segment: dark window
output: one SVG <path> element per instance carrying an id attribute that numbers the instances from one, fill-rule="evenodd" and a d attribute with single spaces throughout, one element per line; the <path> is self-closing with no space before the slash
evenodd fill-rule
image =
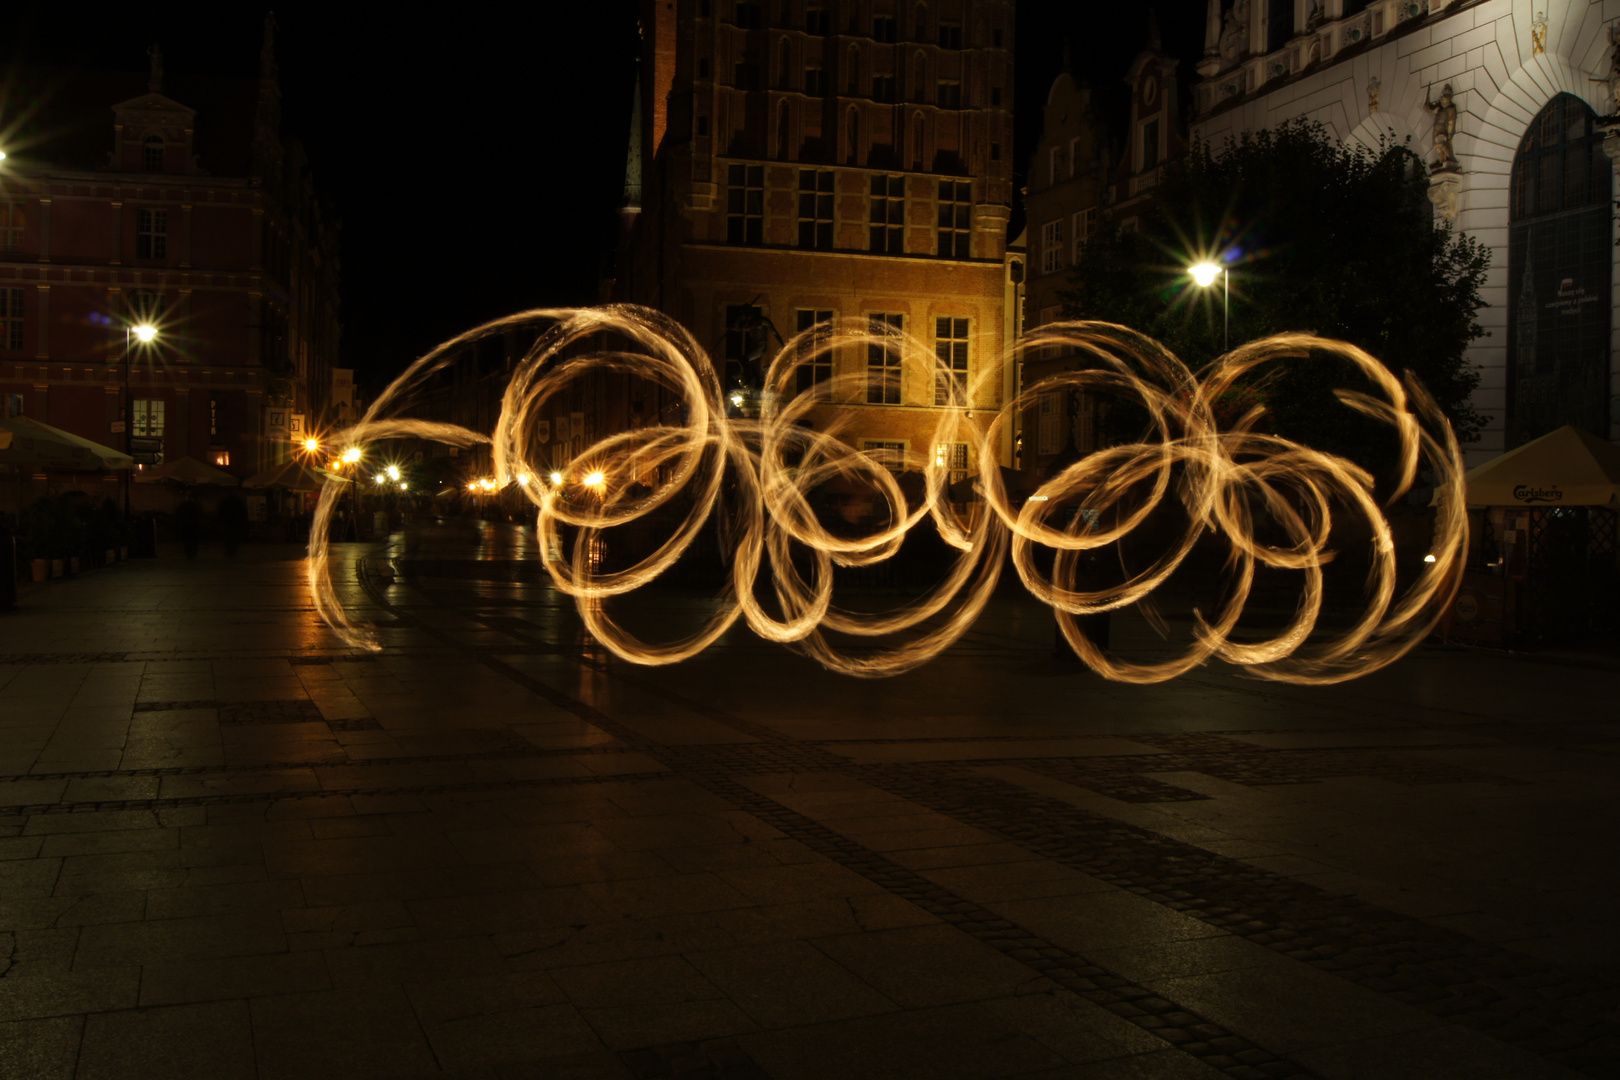
<path id="1" fill-rule="evenodd" d="M 826 84 L 823 70 L 818 67 L 806 67 L 804 75 L 804 94 L 812 96 L 823 96 L 826 92 Z"/>
<path id="2" fill-rule="evenodd" d="M 23 245 L 25 220 L 23 206 L 13 203 L 0 203 L 0 251 L 19 251 Z"/>
<path id="3" fill-rule="evenodd" d="M 726 326 L 725 343 L 725 379 L 728 388 L 743 387 L 758 388 L 762 380 L 765 353 L 768 346 L 768 327 L 761 308 L 754 305 L 727 305 L 725 309 Z"/>
<path id="4" fill-rule="evenodd" d="M 966 181 L 941 180 L 939 184 L 938 225 L 938 252 L 941 256 L 965 259 L 971 257 L 971 184 Z"/>
<path id="5" fill-rule="evenodd" d="M 761 89 L 759 65 L 752 61 L 742 61 L 735 64 L 734 69 L 733 85 L 738 89 L 752 91 Z"/>
<path id="6" fill-rule="evenodd" d="M 10 393 L 5 396 L 5 405 L 4 414 L 5 418 L 10 419 L 24 416 L 25 411 L 24 407 L 25 403 L 24 395 L 20 393 Z"/>
<path id="7" fill-rule="evenodd" d="M 940 23 L 938 29 L 938 43 L 941 48 L 957 50 L 962 49 L 962 27 L 958 24 Z"/>
<path id="8" fill-rule="evenodd" d="M 698 16 L 706 18 L 710 16 L 710 0 L 699 0 L 698 9 Z"/>
<path id="9" fill-rule="evenodd" d="M 1509 230 L 1507 440 L 1509 448 L 1568 424 L 1601 433 L 1608 426 L 1610 393 L 1609 350 L 1612 321 L 1612 246 L 1609 241 L 1613 170 L 1602 150 L 1603 134 L 1590 107 L 1567 92 L 1554 97 L 1527 128 L 1512 168 Z"/>
<path id="10" fill-rule="evenodd" d="M 966 404 L 968 360 L 969 319 L 941 317 L 936 319 L 936 355 L 938 362 L 936 366 L 935 406 L 951 405 L 953 384 L 960 404 Z"/>
<path id="11" fill-rule="evenodd" d="M 938 85 L 937 103 L 940 108 L 947 109 L 959 109 L 961 105 L 961 82 L 950 80 L 941 80 Z"/>
<path id="12" fill-rule="evenodd" d="M 805 33 L 824 37 L 830 33 L 830 21 L 829 12 L 824 8 L 807 8 L 805 15 Z"/>
<path id="13" fill-rule="evenodd" d="M 834 245 L 834 173 L 829 170 L 804 169 L 799 172 L 798 201 L 798 247 L 830 250 Z"/>
<path id="14" fill-rule="evenodd" d="M 709 78 L 710 68 L 708 58 L 701 58 L 698 62 L 698 79 L 705 79 Z"/>
<path id="15" fill-rule="evenodd" d="M 998 27 L 993 29 L 992 34 L 992 46 L 999 49 L 1002 45 L 1002 29 Z"/>
<path id="16" fill-rule="evenodd" d="M 894 75 L 874 75 L 872 85 L 872 97 L 876 100 L 882 102 L 893 102 L 896 98 L 896 81 Z"/>
<path id="17" fill-rule="evenodd" d="M 1267 52 L 1280 50 L 1293 35 L 1294 27 L 1294 5 L 1292 0 L 1271 0 L 1268 22 L 1268 37 Z"/>
<path id="18" fill-rule="evenodd" d="M 906 442 L 900 441 L 862 440 L 862 451 L 883 467 L 895 473 L 901 473 L 905 468 Z"/>
<path id="19" fill-rule="evenodd" d="M 763 166 L 733 164 L 728 166 L 727 242 L 735 244 L 762 244 L 763 208 Z"/>
<path id="20" fill-rule="evenodd" d="M 816 327 L 816 332 L 799 343 L 800 364 L 796 369 L 796 389 L 800 394 L 813 389 L 815 400 L 831 400 L 832 350 L 825 344 L 831 333 L 831 323 L 836 313 L 830 310 L 801 310 L 796 311 L 796 330 L 801 333 Z"/>
<path id="21" fill-rule="evenodd" d="M 706 116 L 698 116 L 696 120 L 698 136 L 707 136 L 709 133 L 709 118 Z"/>
<path id="22" fill-rule="evenodd" d="M 1146 123 L 1142 129 L 1142 170 L 1154 169 L 1160 161 L 1159 144 L 1159 123 L 1156 119 Z"/>
<path id="23" fill-rule="evenodd" d="M 137 234 L 136 257 L 144 259 L 166 259 L 167 229 L 167 212 L 163 210 L 137 209 Z"/>
<path id="24" fill-rule="evenodd" d="M 901 353 L 897 343 L 893 345 L 872 341 L 867 345 L 867 402 L 874 404 L 902 404 Z M 887 336 L 890 332 L 899 333 L 903 328 L 903 315 L 896 313 L 876 313 L 869 316 L 869 330 L 875 336 Z"/>
<path id="25" fill-rule="evenodd" d="M 894 43 L 897 39 L 897 24 L 895 18 L 891 16 L 878 15 L 873 17 L 873 29 L 872 36 L 875 41 L 882 43 Z"/>
<path id="26" fill-rule="evenodd" d="M 735 7 L 735 25 L 744 29 L 758 29 L 762 25 L 760 4 L 754 0 L 736 0 Z"/>
<path id="27" fill-rule="evenodd" d="M 142 171 L 159 172 L 163 171 L 165 163 L 165 145 L 162 137 L 155 135 L 150 135 L 143 141 Z"/>
<path id="28" fill-rule="evenodd" d="M 1366 8 L 1369 0 L 1343 0 L 1342 12 L 1342 16 L 1350 16 L 1361 12 Z"/>
<path id="29" fill-rule="evenodd" d="M 24 342 L 24 333 L 23 290 L 19 288 L 2 288 L 0 292 L 0 346 L 8 350 L 22 350 Z"/>
<path id="30" fill-rule="evenodd" d="M 874 175 L 871 180 L 869 251 L 876 253 L 902 254 L 904 249 L 904 226 L 905 208 L 903 176 Z"/>
<path id="31" fill-rule="evenodd" d="M 993 141 L 990 145 L 990 160 L 997 161 L 1001 160 L 1001 144 Z"/>
<path id="32" fill-rule="evenodd" d="M 998 87 L 992 87 L 990 92 L 991 98 L 991 105 L 998 108 L 1002 103 L 1002 88 Z"/>

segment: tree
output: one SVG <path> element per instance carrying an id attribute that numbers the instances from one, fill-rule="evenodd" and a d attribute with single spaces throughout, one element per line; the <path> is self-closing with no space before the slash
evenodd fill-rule
<path id="1" fill-rule="evenodd" d="M 1152 205 L 1133 232 L 1106 218 L 1074 269 L 1065 316 L 1119 322 L 1155 336 L 1195 370 L 1222 353 L 1222 282 L 1202 290 L 1188 277 L 1187 266 L 1209 257 L 1228 266 L 1231 286 L 1230 335 L 1233 344 L 1284 331 L 1307 331 L 1357 344 L 1398 374 L 1410 369 L 1436 399 L 1462 440 L 1472 441 L 1484 421 L 1469 401 L 1480 375 L 1463 358 L 1468 343 L 1484 334 L 1475 317 L 1490 257 L 1486 246 L 1435 221 L 1423 162 L 1403 145 L 1383 145 L 1378 151 L 1338 144 L 1318 122 L 1295 121 L 1230 142 L 1218 153 L 1201 144 L 1167 170 Z M 1334 400 L 1335 387 L 1362 388 L 1349 371 L 1317 363 L 1276 365 L 1249 392 L 1270 409 L 1264 424 L 1274 432 L 1373 466 L 1383 465 L 1375 424 Z"/>

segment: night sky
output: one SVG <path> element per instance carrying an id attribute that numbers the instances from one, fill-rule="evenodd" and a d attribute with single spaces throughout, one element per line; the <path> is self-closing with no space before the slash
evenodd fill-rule
<path id="1" fill-rule="evenodd" d="M 328 3 L 284 3 L 276 5 L 284 129 L 306 146 L 318 189 L 342 219 L 344 356 L 371 389 L 435 343 L 481 321 L 526 307 L 591 303 L 622 187 L 636 44 L 634 0 L 587 3 L 552 2 L 491 12 L 470 4 L 457 19 L 364 13 Z M 12 4 L 0 19 L 0 63 L 145 71 L 147 45 L 159 41 L 170 78 L 183 71 L 250 78 L 256 73 L 263 14 L 238 5 L 89 9 L 68 5 Z M 1075 71 L 1098 86 L 1118 117 L 1127 104 L 1119 78 L 1147 38 L 1147 5 L 1098 0 L 1019 0 L 1017 51 L 1018 162 L 1022 168 L 1039 133 L 1041 105 L 1069 39 Z M 1205 0 L 1161 0 L 1157 5 L 1166 48 L 1189 68 L 1201 49 Z"/>

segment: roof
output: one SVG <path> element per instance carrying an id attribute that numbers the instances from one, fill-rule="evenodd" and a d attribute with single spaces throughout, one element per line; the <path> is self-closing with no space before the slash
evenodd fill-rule
<path id="1" fill-rule="evenodd" d="M 113 106 L 150 96 L 147 72 L 37 67 L 10 67 L 0 77 L 0 131 L 5 134 L 8 155 L 75 169 L 97 170 L 106 168 L 114 145 Z M 197 111 L 194 148 L 201 168 L 215 176 L 245 176 L 249 174 L 257 97 L 257 80 L 173 72 L 165 78 L 162 96 Z"/>
<path id="2" fill-rule="evenodd" d="M 1526 506 L 1620 505 L 1620 447 L 1573 426 L 1565 426 L 1474 468 L 1466 474 L 1467 503 L 1472 506 Z"/>

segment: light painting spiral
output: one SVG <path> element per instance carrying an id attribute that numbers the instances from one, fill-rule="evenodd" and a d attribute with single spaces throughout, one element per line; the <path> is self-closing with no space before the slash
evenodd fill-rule
<path id="1" fill-rule="evenodd" d="M 461 446 L 490 442 L 496 476 L 524 478 L 517 487 L 533 506 L 542 562 L 556 589 L 572 597 L 587 629 L 608 651 L 637 664 L 669 664 L 693 657 L 741 620 L 766 640 L 792 645 L 830 669 L 863 678 L 893 675 L 922 665 L 958 640 L 985 607 L 1009 561 L 1030 593 L 1053 609 L 1063 636 L 1081 660 L 1108 679 L 1151 684 L 1219 658 L 1263 679 L 1327 684 L 1367 674 L 1398 659 L 1429 633 L 1460 583 L 1467 543 L 1462 458 L 1453 431 L 1429 395 L 1409 377 L 1404 384 L 1372 356 L 1347 343 L 1301 334 L 1277 335 L 1236 348 L 1196 375 L 1158 343 L 1123 326 L 1097 322 L 1052 323 L 1025 337 L 1019 350 L 1067 349 L 1078 367 L 1023 389 L 986 424 L 972 420 L 969 406 L 1001 378 L 998 365 L 984 364 L 972 387 L 962 388 L 925 343 L 896 330 L 846 322 L 815 327 L 788 340 L 768 365 L 757 419 L 730 415 L 711 358 L 684 328 L 649 308 L 611 307 L 526 311 L 469 331 L 418 360 L 338 439 L 352 446 L 408 437 Z M 1265 410 L 1259 406 L 1223 429 L 1211 404 L 1266 364 L 1316 364 L 1335 356 L 1361 373 L 1375 392 L 1336 391 L 1341 403 L 1389 426 L 1399 447 L 1390 504 L 1406 495 L 1424 468 L 1438 493 L 1432 559 L 1415 580 L 1398 587 L 1394 538 L 1368 473 L 1350 461 L 1255 429 Z M 922 472 L 921 491 L 901 484 L 889 467 L 839 438 L 850 416 L 812 428 L 804 421 L 865 393 L 867 371 L 844 372 L 799 390 L 799 369 L 872 344 L 898 353 L 903 372 L 929 372 L 949 400 L 939 411 L 933 443 L 968 443 L 980 471 L 971 502 L 951 496 L 947 462 L 934 454 L 906 463 Z M 1135 402 L 1148 416 L 1148 438 L 1092 452 L 1048 478 L 1025 500 L 1008 493 L 994 450 L 1005 427 L 1047 393 L 1075 391 Z M 602 474 L 597 498 L 545 481 L 554 465 L 534 457 L 549 404 L 573 381 L 604 372 L 660 386 L 681 403 L 681 418 L 609 434 L 559 468 L 569 475 Z M 1179 655 L 1151 663 L 1129 661 L 1093 643 L 1076 617 L 1134 607 L 1163 627 L 1150 598 L 1205 537 L 1228 546 L 1224 595 L 1209 616 L 1195 610 L 1192 640 Z M 705 527 L 717 527 L 729 541 L 728 579 L 702 627 L 677 641 L 640 641 L 610 615 L 606 601 L 654 582 L 681 558 Z M 535 324 L 545 328 L 513 372 L 493 433 L 403 416 L 424 386 L 476 339 Z M 833 568 L 867 566 L 895 557 L 909 531 L 927 519 L 954 551 L 952 565 L 928 592 L 882 614 L 858 613 L 835 604 Z M 1335 513 L 1361 517 L 1373 544 L 1363 607 L 1348 626 L 1319 628 Z M 1101 589 L 1081 586 L 1086 554 L 1118 545 L 1161 507 L 1176 504 L 1187 525 L 1149 566 Z M 331 577 L 329 534 L 344 484 L 325 488 L 314 519 L 307 573 L 318 612 L 350 646 L 377 649 L 376 637 L 345 611 Z M 1288 624 L 1267 641 L 1234 637 L 1260 567 L 1299 575 L 1299 602 Z M 834 534 L 817 517 L 812 493 L 830 481 L 857 484 L 888 503 L 887 523 L 855 538 Z M 626 569 L 603 569 L 590 555 L 603 531 L 685 509 L 656 548 Z M 885 639 L 877 648 L 840 645 L 838 639 Z"/>

